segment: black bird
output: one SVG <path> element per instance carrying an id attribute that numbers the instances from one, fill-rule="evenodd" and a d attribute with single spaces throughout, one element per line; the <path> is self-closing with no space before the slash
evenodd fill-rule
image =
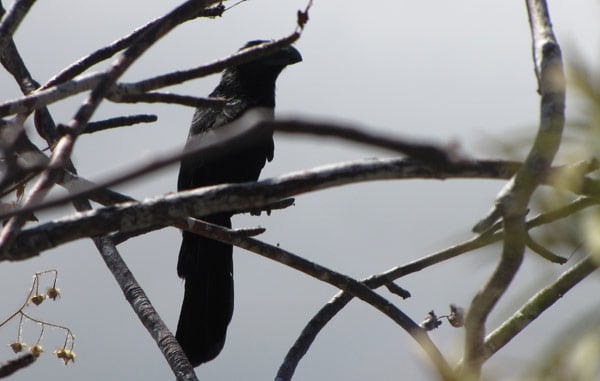
<path id="1" fill-rule="evenodd" d="M 177 329 L 176 338 L 194 367 L 215 358 L 223 348 L 227 329 L 233 313 L 233 277 L 232 246 L 205 238 L 188 232 L 183 232 L 183 238 L 179 254 L 177 269 L 178 275 L 185 279 L 185 292 Z M 193 116 L 188 139 L 221 127 L 242 116 L 247 110 L 257 107 L 275 109 L 275 83 L 278 76 L 285 67 L 303 60 L 300 54 L 294 47 L 285 47 L 269 55 L 224 71 L 220 82 L 210 96 L 227 99 L 224 109 L 198 108 Z M 182 190 L 224 183 L 256 181 L 266 161 L 273 159 L 274 145 L 271 135 L 207 160 L 197 157 L 185 159 L 181 162 L 178 181 L 178 190 Z M 226 227 L 231 227 L 231 212 L 201 217 L 206 221 Z M 265 42 L 257 40 L 248 42 L 242 49 Z"/>

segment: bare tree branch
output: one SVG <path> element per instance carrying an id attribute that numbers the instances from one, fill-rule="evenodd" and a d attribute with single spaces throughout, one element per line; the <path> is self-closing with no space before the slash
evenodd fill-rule
<path id="1" fill-rule="evenodd" d="M 153 306 L 145 293 L 123 260 L 110 238 L 106 237 L 94 238 L 94 242 L 100 251 L 107 266 L 111 271 L 129 303 L 138 317 L 157 344 L 175 375 L 177 380 L 182 381 L 198 381 L 194 370 L 184 353 L 176 339 L 167 327 Z"/>
<path id="2" fill-rule="evenodd" d="M 457 246 L 398 268 L 392 269 L 370 280 L 365 280 L 365 285 L 369 287 L 376 287 L 405 274 L 413 272 L 457 255 L 500 239 L 503 234 L 497 233 L 492 237 L 480 236 L 462 245 Z M 539 216 L 535 221 L 549 222 L 549 217 Z M 66 226 L 56 227 L 56 231 L 64 231 L 70 228 Z M 553 218 L 559 218 L 565 215 L 563 213 L 553 213 Z M 119 217 L 115 220 L 126 221 L 132 221 L 128 218 Z M 73 225 L 79 225 L 83 221 L 72 220 Z M 23 240 L 26 242 L 39 239 L 30 237 Z M 582 201 L 577 204 L 581 207 L 589 204 Z M 256 194 L 256 191 L 250 191 L 246 194 Z M 145 215 L 154 214 L 154 212 L 144 212 Z M 105 223 L 91 223 L 97 226 Z M 87 213 L 91 216 L 98 211 Z M 24 248 L 23 244 L 19 243 L 19 247 Z M 94 234 L 94 232 L 87 231 L 90 234 Z M 224 189 L 233 186 L 225 186 Z M 210 238 L 217 238 L 211 235 Z M 51 238 L 52 241 L 58 238 Z M 116 208 L 107 208 L 113 210 Z M 207 214 L 214 212 L 206 212 Z M 24 231 L 21 234 L 28 232 Z M 175 210 L 171 208 L 166 209 Z"/>
<path id="3" fill-rule="evenodd" d="M 462 159 L 458 157 L 456 153 L 450 150 L 432 143 L 426 143 L 414 141 L 404 138 L 404 139 L 391 135 L 370 131 L 363 127 L 345 126 L 335 123 L 320 121 L 312 121 L 296 119 L 281 119 L 271 122 L 264 122 L 276 131 L 288 133 L 301 133 L 337 137 L 350 141 L 390 150 L 399 153 L 404 154 L 414 159 L 434 163 L 439 166 L 450 165 L 458 161 L 468 161 L 468 159 Z"/>
<path id="4" fill-rule="evenodd" d="M 36 109 L 43 107 L 55 102 L 85 91 L 89 90 L 97 86 L 103 78 L 104 73 L 91 73 L 78 78 L 55 86 L 44 90 L 39 90 L 34 93 L 15 100 L 0 103 L 0 117 L 18 113 L 23 114 L 29 113 Z"/>
<path id="5" fill-rule="evenodd" d="M 265 122 L 266 114 L 256 108 L 235 122 L 221 129 L 218 137 L 203 140 L 186 148 L 183 152 L 179 149 L 161 155 L 157 154 L 150 163 L 146 159 L 143 164 L 101 183 L 88 187 L 80 187 L 78 192 L 73 192 L 70 196 L 62 197 L 37 205 L 32 205 L 22 209 L 23 213 L 30 213 L 34 211 L 66 203 L 77 197 L 91 196 L 101 190 L 132 179 L 177 162 L 184 158 L 201 154 L 206 158 L 212 155 L 218 155 L 237 144 L 244 144 L 264 133 L 269 133 L 271 128 L 278 129 L 281 124 L 285 130 L 286 121 Z M 451 163 L 441 164 L 434 162 L 429 165 L 406 162 L 407 166 L 405 178 L 433 178 L 460 177 L 487 178 L 510 178 L 522 164 L 518 162 L 476 160 L 459 160 Z M 598 163 L 593 160 L 553 168 L 545 176 L 549 184 L 553 184 L 551 178 L 567 175 L 579 181 L 562 182 L 558 185 L 572 192 L 591 192 L 595 189 L 590 183 L 592 179 L 583 178 L 584 187 L 579 187 L 581 177 L 597 168 Z M 421 147 L 430 145 L 373 133 L 363 133 L 367 137 L 359 139 L 361 143 L 383 148 L 395 150 L 403 153 L 406 149 L 418 151 Z M 329 133 L 352 140 L 357 140 L 355 132 L 349 133 L 353 127 L 330 124 Z M 318 133 L 314 123 L 306 122 L 306 129 L 302 126 L 305 122 L 296 119 L 293 123 L 304 131 Z M 0 213 L 0 220 L 16 215 L 18 210 L 11 213 Z M 416 176 L 409 176 L 411 164 Z"/>
<path id="6" fill-rule="evenodd" d="M 565 272 L 554 282 L 541 290 L 531 298 L 517 311 L 499 327 L 487 336 L 485 341 L 483 357 L 487 359 L 509 342 L 532 322 L 567 293 L 571 289 L 597 269 L 598 265 L 588 256 Z"/>
<path id="7" fill-rule="evenodd" d="M 565 80 L 563 70 L 561 51 L 552 29 L 546 2 L 542 0 L 526 0 L 532 36 L 534 62 L 541 96 L 540 113 L 540 124 L 537 136 L 524 164 L 515 177 L 500 193 L 493 209 L 488 216 L 474 227 L 475 231 L 482 232 L 490 226 L 513 204 L 527 204 L 530 195 L 534 190 L 552 161 L 560 143 L 564 124 L 565 94 Z M 522 214 L 523 206 L 517 205 L 515 214 Z"/>
<path id="8" fill-rule="evenodd" d="M 149 299 L 127 266 L 110 237 L 104 236 L 91 238 L 122 291 L 126 299 L 163 354 L 178 381 L 197 381 L 194 370 L 177 341 L 151 303 Z M 92 211 L 89 201 L 78 199 L 73 202 L 78 211 Z"/>
<path id="9" fill-rule="evenodd" d="M 22 260 L 36 253 L 75 239 L 109 233 L 113 231 L 129 232 L 152 227 L 163 227 L 185 219 L 188 216 L 200 216 L 234 210 L 249 210 L 263 207 L 295 195 L 347 184 L 366 181 L 403 178 L 450 178 L 450 172 L 435 173 L 436 169 L 423 163 L 393 159 L 370 159 L 356 162 L 319 167 L 257 182 L 213 186 L 171 194 L 137 203 L 127 203 L 100 209 L 87 213 L 64 218 L 26 230 L 18 235 L 18 250 L 7 249 L 1 259 Z M 489 176 L 478 167 L 467 166 L 453 169 L 453 175 L 462 177 Z M 113 196 L 122 201 L 129 199 L 112 191 Z M 494 177 L 498 175 L 497 168 L 492 167 Z M 81 179 L 77 184 L 86 184 Z M 101 199 L 102 192 L 97 191 Z M 23 213 L 26 208 L 17 213 Z"/>
<path id="10" fill-rule="evenodd" d="M 15 0 L 12 6 L 5 15 L 4 13 L 4 8 L 0 5 L 1 10 L 0 13 L 4 15 L 0 23 L 0 56 L 2 56 L 6 47 L 10 42 L 14 33 L 35 2 L 35 0 Z"/>
<path id="11" fill-rule="evenodd" d="M 277 373 L 276 381 L 290 381 L 300 361 L 308 351 L 316 337 L 329 321 L 355 297 L 346 291 L 339 291 L 329 302 L 324 305 L 306 325 L 286 355 Z M 465 253 L 472 251 L 500 240 L 502 235 L 498 233 L 494 235 L 481 235 L 441 251 L 424 257 L 402 266 L 395 267 L 380 274 L 374 275 L 361 281 L 366 286 L 373 289 L 386 285 L 401 277 L 421 270 Z"/>
<path id="12" fill-rule="evenodd" d="M 37 147 L 27 139 L 22 126 L 13 121 L 7 122 L 0 119 L 0 145 L 3 151 L 3 167 L 2 175 L 0 179 L 0 192 L 3 196 L 7 192 L 11 192 L 33 177 L 36 173 L 45 168 L 48 161 L 47 157 L 42 154 L 37 156 Z"/>
<path id="13" fill-rule="evenodd" d="M 156 226 L 166 226 L 190 216 L 201 216 L 225 211 L 261 208 L 270 204 L 295 195 L 341 185 L 366 181 L 402 178 L 448 178 L 450 173 L 444 172 L 438 173 L 434 167 L 418 162 L 407 162 L 397 159 L 372 159 L 359 162 L 326 166 L 306 171 L 302 171 L 258 182 L 213 186 L 171 194 L 138 203 L 123 204 L 101 209 L 88 213 L 62 219 L 30 229 L 19 234 L 14 246 L 20 249 L 5 248 L 3 259 L 26 259 L 25 253 L 35 253 L 74 239 L 109 233 L 113 231 L 129 232 Z M 454 168 L 454 173 L 463 176 L 483 173 L 478 167 Z M 30 235 L 34 230 L 39 233 Z M 76 199 L 82 196 L 78 193 Z M 26 208 L 17 213 L 23 213 Z"/>
<path id="14" fill-rule="evenodd" d="M 176 226 L 186 230 L 241 247 L 272 259 L 343 289 L 350 295 L 359 297 L 383 312 L 399 324 L 421 344 L 432 359 L 445 379 L 452 379 L 452 374 L 450 368 L 434 345 L 420 327 L 409 318 L 380 296 L 370 291 L 365 293 L 364 286 L 352 279 L 304 259 L 277 247 L 252 239 L 236 231 L 205 222 L 187 218 L 186 222 L 177 223 Z M 143 319 L 146 325 L 149 319 Z M 130 303 L 134 303 L 129 296 Z M 356 286 L 360 291 L 355 290 Z"/>
<path id="15" fill-rule="evenodd" d="M 404 265 L 396 267 L 362 280 L 360 281 L 370 288 L 377 288 L 388 284 L 404 276 L 443 262 L 462 254 L 476 250 L 502 240 L 504 234 L 501 230 L 493 234 L 483 234 L 472 238 L 464 242 L 421 258 Z M 316 337 L 329 321 L 352 300 L 353 296 L 340 290 L 329 302 L 324 305 L 306 325 L 286 355 L 278 371 L 276 381 L 286 381 L 291 379 L 300 361 L 308 351 Z M 527 222 L 527 228 L 529 229 L 553 222 L 559 219 L 568 217 L 588 207 L 600 204 L 598 200 L 587 198 L 581 198 L 565 206 L 552 211 L 537 215 Z M 562 295 L 556 295 L 557 300 Z"/>
<path id="16" fill-rule="evenodd" d="M 35 356 L 30 353 L 27 353 L 16 358 L 8 361 L 0 365 L 0 378 L 4 378 L 9 376 L 22 369 L 25 368 L 35 362 L 36 359 Z"/>
<path id="17" fill-rule="evenodd" d="M 151 123 L 157 121 L 158 119 L 156 115 L 144 114 L 138 114 L 140 115 L 135 115 L 119 117 L 112 118 L 100 121 L 89 122 L 86 127 L 82 133 L 89 134 L 105 130 L 119 127 L 128 126 L 141 123 Z"/>
<path id="18" fill-rule="evenodd" d="M 290 194 L 297 194 L 345 184 L 368 181 L 398 179 L 437 179 L 460 178 L 509 178 L 514 168 L 513 163 L 493 162 L 482 161 L 478 162 L 458 163 L 452 168 L 441 169 L 434 165 L 409 160 L 393 159 L 367 159 L 359 161 L 324 166 L 254 183 L 219 186 L 223 191 L 230 188 L 235 190 L 241 187 L 248 187 L 246 192 L 267 192 L 271 184 L 289 188 Z M 130 199 L 106 188 L 117 183 L 113 180 L 100 184 L 95 184 L 64 171 L 62 182 L 74 182 L 68 186 L 71 190 L 71 194 L 67 197 L 59 198 L 36 206 L 21 208 L 17 210 L 0 213 L 0 219 L 4 219 L 14 215 L 30 213 L 45 208 L 60 205 L 77 198 L 89 197 L 102 204 L 120 203 L 130 201 Z M 250 201 L 249 206 L 237 207 L 233 204 L 229 210 L 239 211 L 247 211 L 279 203 L 281 198 L 271 202 L 259 202 L 255 204 Z M 596 200 L 586 199 L 585 206 L 595 204 Z M 563 213 L 570 214 L 569 210 Z"/>
<path id="19" fill-rule="evenodd" d="M 126 95 L 110 94 L 106 97 L 111 101 L 119 103 L 163 103 L 178 104 L 197 108 L 202 107 L 222 108 L 227 101 L 223 99 L 197 97 L 168 93 L 148 92 L 148 93 Z"/>
<path id="20" fill-rule="evenodd" d="M 197 16 L 200 10 L 214 4 L 218 0 L 189 0 L 160 19 L 154 26 L 150 28 L 123 53 L 106 72 L 100 83 L 92 90 L 90 95 L 79 109 L 69 124 L 64 130 L 65 134 L 58 141 L 51 157 L 48 169 L 43 172 L 39 179 L 30 191 L 23 205 L 29 205 L 40 202 L 56 182 L 61 170 L 68 162 L 77 137 L 82 131 L 104 97 L 120 76 L 154 43 L 178 25 Z M 15 235 L 21 228 L 25 222 L 24 218 L 16 216 L 8 221 L 0 234 L 0 248 L 10 245 Z"/>
<path id="21" fill-rule="evenodd" d="M 109 235 L 115 244 L 120 244 L 134 237 L 151 232 L 157 229 L 156 227 L 151 227 L 149 228 L 125 233 L 123 232 L 116 232 Z M 284 209 L 292 205 L 296 201 L 292 198 L 287 198 L 274 203 L 269 204 L 262 208 L 269 213 L 274 210 L 279 209 Z M 259 235 L 265 232 L 266 229 L 259 227 L 255 228 L 249 228 L 231 229 L 231 231 L 244 236 L 252 236 Z M 256 214 L 259 210 L 255 209 L 247 210 L 233 211 L 234 214 L 249 213 Z M 179 224 L 172 225 L 183 230 L 187 230 L 186 224 Z M 137 200 L 131 199 L 129 201 L 135 201 Z M 112 202 L 106 205 L 114 204 Z"/>
<path id="22" fill-rule="evenodd" d="M 563 264 L 567 262 L 567 258 L 565 258 L 553 253 L 537 242 L 528 234 L 526 240 L 526 244 L 528 248 L 539 255 L 543 258 L 551 262 L 559 264 Z"/>
<path id="23" fill-rule="evenodd" d="M 152 335 L 179 380 L 197 380 L 191 365 L 183 353 L 176 340 L 164 324 L 135 280 L 109 238 L 100 238 L 94 238 L 95 243 L 105 260 L 107 265 L 124 292 L 133 309 Z M 32 90 L 22 84 L 31 82 L 37 88 L 37 84 L 31 78 L 14 47 L 14 56 L 18 58 L 16 62 L 16 70 L 11 71 L 25 92 Z M 43 109 L 40 118 L 40 122 L 45 124 L 45 131 L 51 131 L 55 126 L 47 110 Z M 91 209 L 91 205 L 85 200 L 78 199 L 74 201 L 78 210 Z M 63 168 L 58 168 L 56 172 L 65 171 L 70 168 L 74 169 L 68 159 L 64 161 Z M 52 135 L 41 135 L 52 144 L 53 140 Z M 45 157 L 41 152 L 33 152 L 39 156 Z M 71 180 L 68 185 L 79 184 Z M 103 192 L 109 194 L 114 197 L 110 192 Z M 85 120 L 82 128 L 85 127 Z"/>
<path id="24" fill-rule="evenodd" d="M 183 158 L 190 157 L 201 154 L 203 158 L 217 157 L 237 146 L 242 146 L 264 134 L 271 134 L 271 127 L 278 125 L 264 122 L 270 114 L 258 108 L 248 112 L 244 116 L 232 123 L 219 129 L 218 134 L 203 137 L 192 141 L 183 152 L 179 149 L 163 154 L 156 154 L 150 163 L 146 159 L 143 164 L 100 183 L 94 188 L 74 193 L 67 197 L 63 197 L 43 203 L 27 205 L 22 208 L 23 213 L 30 213 L 41 208 L 59 205 L 67 202 L 77 197 L 84 197 L 102 188 L 107 188 L 131 179 L 138 178 L 142 175 L 171 164 L 177 163 Z M 387 177 L 373 177 L 367 173 L 368 178 L 372 179 L 395 178 L 438 178 L 443 179 L 451 177 L 474 177 L 509 178 L 519 167 L 521 163 L 511 162 L 485 161 L 463 161 L 441 166 L 436 163 L 429 164 L 391 159 L 379 161 L 367 160 L 364 165 L 374 165 L 370 169 L 380 176 L 382 171 L 397 170 L 396 175 L 389 173 Z M 0 213 L 0 219 L 5 219 L 19 213 L 15 210 L 12 214 Z M 404 145 L 413 144 L 406 141 Z M 362 166 L 359 161 L 356 166 Z M 364 172 L 358 168 L 358 173 Z M 346 173 L 352 175 L 351 171 Z"/>
<path id="25" fill-rule="evenodd" d="M 269 54 L 280 48 L 292 44 L 300 37 L 300 32 L 295 32 L 281 39 L 251 47 L 228 57 L 193 69 L 176 72 L 159 76 L 135 83 L 129 84 L 117 84 L 106 91 L 106 97 L 110 99 L 127 99 L 127 97 L 143 94 L 149 91 L 217 73 L 228 67 L 247 62 Z M 33 94 L 14 100 L 0 103 L 0 117 L 17 113 L 26 113 L 81 92 L 95 88 L 104 80 L 105 72 L 84 75 L 66 82 L 56 81 L 52 87 L 45 85 Z"/>
<path id="26" fill-rule="evenodd" d="M 419 179 L 434 179 L 443 180 L 451 178 L 484 178 L 499 179 L 509 177 L 511 164 L 500 163 L 496 162 L 491 163 L 479 162 L 472 164 L 462 164 L 450 169 L 441 169 L 429 164 L 396 158 L 390 159 L 365 159 L 353 162 L 339 163 L 315 168 L 259 182 L 264 185 L 259 191 L 267 190 L 270 182 L 277 183 L 286 183 L 297 192 L 314 191 L 320 189 L 322 185 L 321 181 L 328 180 L 326 187 L 330 187 L 360 182 L 380 180 Z M 0 213 L 0 219 L 5 219 L 15 215 L 28 213 L 64 204 L 74 199 L 82 197 L 89 197 L 94 198 L 103 193 L 104 189 L 119 183 L 121 179 L 117 178 L 101 183 L 92 183 L 88 181 L 79 181 L 79 190 L 65 197 L 59 197 L 41 204 Z M 259 204 L 241 209 L 245 211 L 254 208 L 263 208 Z M 149 163 L 148 167 L 155 165 L 159 161 L 155 159 L 154 163 Z M 139 175 L 137 168 L 134 177 Z M 251 187 L 255 184 L 247 184 Z"/>
<path id="27" fill-rule="evenodd" d="M 502 216 L 505 234 L 501 259 L 490 278 L 474 298 L 466 315 L 465 324 L 466 333 L 465 338 L 464 368 L 465 376 L 472 377 L 479 377 L 484 359 L 482 355 L 484 347 L 485 323 L 489 314 L 512 281 L 522 262 L 527 236 L 525 220 L 531 195 L 542 180 L 545 173 L 550 166 L 560 144 L 564 122 L 565 94 L 565 83 L 560 49 L 552 30 L 546 3 L 542 0 L 526 0 L 532 34 L 535 63 L 541 97 L 540 124 L 536 138 L 524 164 L 501 192 L 492 210 L 487 217 L 476 225 L 474 230 L 481 232 L 491 227 L 498 218 Z"/>
<path id="28" fill-rule="evenodd" d="M 292 44 L 299 39 L 301 33 L 296 31 L 283 38 L 253 46 L 238 52 L 226 58 L 217 60 L 211 63 L 203 65 L 193 69 L 183 70 L 158 76 L 148 79 L 133 83 L 123 83 L 118 85 L 114 91 L 114 96 L 125 96 L 144 93 L 161 88 L 182 83 L 189 80 L 220 72 L 229 67 L 239 65 L 268 55 L 279 49 Z"/>
<path id="29" fill-rule="evenodd" d="M 399 325 L 420 344 L 429 357 L 444 380 L 455 380 L 453 372 L 435 345 L 424 330 L 394 305 L 373 291 L 365 285 L 349 277 L 310 261 L 280 248 L 252 238 L 246 237 L 233 233 L 229 229 L 202 221 L 188 219 L 186 223 L 188 231 L 240 247 L 293 268 L 326 283 L 330 284 L 362 300 L 375 308 L 387 316 Z"/>
<path id="30" fill-rule="evenodd" d="M 19 86 L 23 94 L 29 95 L 39 87 L 39 83 L 34 80 L 22 59 L 12 39 L 7 46 L 4 52 L 0 57 L 2 64 L 6 69 L 14 78 Z M 56 141 L 58 137 L 55 124 L 48 111 L 44 106 L 36 110 L 34 119 L 36 129 L 39 135 L 48 142 L 52 142 Z M 26 115 L 21 115 L 15 118 L 21 123 L 25 121 Z"/>
<path id="31" fill-rule="evenodd" d="M 139 38 L 149 29 L 154 27 L 162 18 L 158 18 L 136 29 L 128 35 L 117 40 L 105 47 L 99 49 L 87 56 L 83 57 L 56 75 L 43 85 L 41 89 L 46 89 L 57 85 L 72 79 L 94 65 L 113 56 L 115 54 L 129 46 Z M 226 8 L 221 3 L 211 8 L 201 9 L 198 17 L 217 17 L 222 15 Z"/>
<path id="32" fill-rule="evenodd" d="M 35 0 L 16 0 L 6 16 L 0 2 L 0 58 L 5 68 L 15 77 L 25 97 L 0 104 L 0 116 L 18 114 L 13 122 L 0 121 L 0 153 L 6 157 L 0 182 L 0 190 L 15 189 L 41 170 L 45 170 L 29 194 L 24 207 L 0 215 L 11 219 L 0 235 L 0 260 L 21 260 L 74 239 L 91 237 L 135 312 L 157 343 L 179 380 L 196 380 L 195 374 L 177 342 L 162 321 L 116 249 L 116 242 L 169 225 L 244 248 L 303 272 L 342 290 L 314 316 L 288 353 L 277 375 L 277 380 L 289 380 L 316 336 L 332 317 L 356 296 L 378 309 L 400 325 L 423 346 L 445 379 L 456 378 L 447 363 L 423 330 L 399 309 L 370 289 L 385 286 L 401 296 L 407 296 L 394 280 L 467 252 L 503 240 L 502 256 L 494 272 L 473 300 L 466 317 L 465 357 L 462 370 L 465 377 L 480 376 L 482 364 L 574 286 L 598 267 L 588 258 L 566 271 L 556 282 L 539 292 L 499 328 L 486 337 L 486 319 L 519 270 L 526 246 L 553 262 L 562 263 L 566 261 L 533 240 L 528 230 L 600 204 L 600 181 L 585 176 L 598 163 L 550 168 L 551 163 L 560 142 L 564 120 L 565 87 L 560 49 L 553 34 L 545 0 L 526 0 L 533 39 L 533 54 L 541 99 L 539 132 L 525 163 L 470 160 L 450 147 L 398 138 L 350 126 L 294 119 L 255 122 L 223 129 L 224 136 L 199 143 L 196 147 L 164 153 L 154 161 L 117 175 L 97 185 L 77 176 L 69 158 L 79 134 L 137 122 L 148 117 L 125 117 L 89 123 L 97 107 L 105 99 L 117 102 L 163 102 L 195 107 L 221 107 L 224 100 L 150 91 L 221 71 L 225 68 L 255 59 L 294 42 L 300 37 L 312 0 L 304 12 L 298 11 L 298 27 L 295 32 L 281 39 L 242 51 L 220 60 L 188 70 L 170 73 L 132 83 L 117 83 L 120 76 L 150 46 L 175 26 L 195 17 L 221 15 L 226 8 L 217 0 L 189 0 L 168 15 L 154 20 L 111 44 L 81 59 L 58 74 L 41 88 L 28 72 L 15 46 L 12 35 Z M 262 229 L 226 229 L 191 218 L 224 211 L 268 210 L 285 197 L 356 182 L 389 179 L 429 178 L 511 178 L 500 193 L 492 210 L 474 229 L 482 234 L 460 244 L 359 281 L 247 236 L 261 233 Z M 133 179 L 192 155 L 220 155 L 232 144 L 238 144 L 253 134 L 273 132 L 302 133 L 331 136 L 400 153 L 415 160 L 377 159 L 327 166 L 253 183 L 209 187 L 155 198 L 139 202 L 107 188 Z M 526 221 L 531 195 L 541 183 L 589 196 Z M 45 105 L 87 90 L 93 90 L 70 124 L 57 129 Z M 40 209 L 70 202 L 82 213 L 21 231 L 26 215 Z M 23 134 L 23 123 L 32 110 L 36 113 L 34 126 L 54 151 L 50 159 Z M 126 50 L 107 71 L 75 77 L 122 50 Z M 72 193 L 67 197 L 44 201 L 47 191 L 58 182 Z M 572 171 L 574 182 L 553 183 L 550 177 L 561 170 Z M 94 211 L 83 196 L 108 206 Z M 2 133 L 10 129 L 20 131 L 7 139 Z M 20 369 L 8 364 L 0 367 L 0 377 L 6 369 Z"/>

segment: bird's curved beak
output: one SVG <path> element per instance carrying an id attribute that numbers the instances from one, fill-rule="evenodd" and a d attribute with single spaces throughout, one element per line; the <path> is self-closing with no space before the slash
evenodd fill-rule
<path id="1" fill-rule="evenodd" d="M 272 55 L 268 56 L 268 57 L 265 61 L 266 64 L 285 66 L 294 64 L 302 61 L 302 57 L 300 53 L 297 49 L 292 46 L 289 46 L 279 50 Z"/>

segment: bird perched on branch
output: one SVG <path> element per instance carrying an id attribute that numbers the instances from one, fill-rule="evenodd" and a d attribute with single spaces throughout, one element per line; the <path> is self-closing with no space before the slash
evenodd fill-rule
<path id="1" fill-rule="evenodd" d="M 227 329 L 233 313 L 233 279 L 232 246 L 184 231 L 177 266 L 178 275 L 185 279 L 185 291 L 176 334 L 176 338 L 194 367 L 215 358 L 223 348 Z M 188 139 L 205 135 L 239 118 L 250 109 L 258 107 L 273 110 L 275 106 L 275 81 L 285 66 L 302 61 L 300 53 L 293 47 L 285 47 L 261 58 L 224 70 L 220 83 L 209 96 L 227 99 L 224 109 L 198 108 L 193 117 Z M 274 149 L 272 133 L 227 151 L 218 156 L 186 158 L 181 163 L 178 181 L 178 190 L 182 190 L 224 183 L 256 181 L 266 161 L 272 161 Z M 221 213 L 202 217 L 203 220 L 230 228 L 232 213 Z M 257 45 L 266 41 L 249 41 L 242 49 Z"/>

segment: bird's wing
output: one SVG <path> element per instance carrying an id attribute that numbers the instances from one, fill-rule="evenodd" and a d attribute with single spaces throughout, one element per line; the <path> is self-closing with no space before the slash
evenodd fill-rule
<path id="1" fill-rule="evenodd" d="M 246 150 L 240 150 L 235 152 L 229 152 L 222 158 L 217 161 L 205 162 L 200 154 L 182 160 L 178 180 L 178 190 L 192 189 L 202 186 L 230 182 L 253 181 L 257 179 L 258 175 L 266 160 L 272 161 L 274 149 L 272 139 L 268 141 L 261 142 L 251 146 Z M 208 109 L 197 109 L 193 117 L 188 139 L 213 133 L 219 128 L 237 119 L 254 106 L 241 100 L 231 100 L 222 110 Z"/>

